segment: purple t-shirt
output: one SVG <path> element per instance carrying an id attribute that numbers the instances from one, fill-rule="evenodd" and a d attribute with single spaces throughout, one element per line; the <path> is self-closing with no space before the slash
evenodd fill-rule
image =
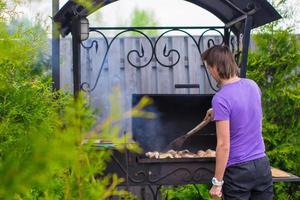
<path id="1" fill-rule="evenodd" d="M 214 114 L 214 121 L 223 120 L 230 120 L 230 148 L 229 159 L 227 165 L 228 166 L 260 158 L 265 156 L 265 148 L 262 136 L 262 119 L 261 96 L 260 89 L 254 81 L 243 78 L 233 83 L 225 84 L 214 96 L 212 102 L 212 106 Z"/>

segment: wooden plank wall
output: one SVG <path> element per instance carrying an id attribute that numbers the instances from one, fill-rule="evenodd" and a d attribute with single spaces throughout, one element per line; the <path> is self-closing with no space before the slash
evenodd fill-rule
<path id="1" fill-rule="evenodd" d="M 128 53 L 132 50 L 137 50 L 141 52 L 142 45 L 146 56 L 141 58 L 134 52 L 128 55 L 131 62 L 137 65 L 145 65 L 151 58 L 151 47 L 146 38 L 138 37 L 124 37 L 118 38 L 113 42 L 108 55 L 104 62 L 103 69 L 98 83 L 94 91 L 89 92 L 90 102 L 93 107 L 100 110 L 99 117 L 99 122 L 109 115 L 110 106 L 109 97 L 113 87 L 118 87 L 121 93 L 120 101 L 125 112 L 131 108 L 131 98 L 132 94 L 210 94 L 214 92 L 209 85 L 207 77 L 200 58 L 200 55 L 192 39 L 184 36 L 167 36 L 160 39 L 156 49 L 157 53 L 157 57 L 161 63 L 169 65 L 175 63 L 179 56 L 173 51 L 168 58 L 163 55 L 163 50 L 166 45 L 166 52 L 174 49 L 178 51 L 180 55 L 180 60 L 173 68 L 163 67 L 154 57 L 148 66 L 139 69 L 132 67 L 127 59 Z M 99 45 L 97 52 L 95 46 L 88 50 L 81 48 L 82 70 L 82 82 L 87 82 L 93 87 L 97 78 L 107 47 L 106 47 L 104 39 L 97 39 Z M 72 57 L 71 38 L 61 39 L 61 87 L 68 91 L 72 92 Z M 200 84 L 200 89 L 175 89 L 174 84 L 188 84 Z M 212 38 L 217 41 L 217 36 L 206 36 L 202 44 L 201 49 L 203 50 L 207 48 L 207 41 Z M 130 120 L 124 120 L 123 125 L 124 131 L 131 131 Z M 84 42 L 85 45 L 91 45 L 92 39 Z M 151 38 L 153 44 L 157 38 Z M 214 87 L 215 83 L 211 77 Z M 198 40 L 199 36 L 194 38 Z"/>

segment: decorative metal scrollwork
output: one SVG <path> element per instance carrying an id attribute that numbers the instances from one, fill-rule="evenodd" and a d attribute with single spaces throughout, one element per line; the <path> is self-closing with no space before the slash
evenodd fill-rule
<path id="1" fill-rule="evenodd" d="M 195 182 L 199 182 L 199 181 L 204 179 L 205 178 L 205 174 L 202 172 L 206 171 L 207 172 L 206 174 L 214 175 L 214 171 L 210 169 L 203 167 L 201 167 L 197 169 L 193 172 L 193 179 Z"/>
<path id="2" fill-rule="evenodd" d="M 224 36 L 221 32 L 221 31 L 218 30 L 213 28 L 211 28 L 207 30 L 202 33 L 199 38 L 198 43 L 199 51 L 200 55 L 202 54 L 204 50 L 205 49 L 209 48 L 216 45 L 220 45 L 224 44 Z M 202 42 L 204 40 L 204 36 L 208 33 L 210 32 L 214 32 L 220 35 L 222 40 L 220 40 L 222 41 L 218 43 L 220 44 L 216 44 L 214 40 L 211 38 L 209 38 L 207 42 L 207 46 L 205 47 L 204 44 L 206 43 Z M 200 44 L 203 44 L 204 49 L 203 48 L 202 50 Z"/>
<path id="3" fill-rule="evenodd" d="M 161 174 L 161 171 L 153 171 L 149 168 L 144 166 L 139 167 L 135 166 L 131 169 L 128 168 L 129 166 L 125 170 L 125 166 L 113 155 L 112 156 L 113 160 L 127 179 L 127 180 L 134 184 L 140 184 L 148 186 L 153 197 L 153 199 L 157 199 L 159 191 L 163 182 L 167 179 L 172 180 L 172 177 L 182 177 L 181 181 L 186 184 L 198 182 L 202 180 L 207 179 L 213 176 L 214 172 L 213 170 L 207 167 L 202 166 L 193 168 L 189 168 L 189 165 L 185 167 L 181 167 L 175 168 L 170 169 L 168 173 Z M 199 190 L 195 184 L 194 186 L 196 190 L 199 196 L 200 196 Z M 150 186 L 157 185 L 156 191 Z M 165 165 L 160 167 L 160 169 L 164 167 L 169 167 Z M 127 165 L 128 160 L 123 164 Z M 128 186 L 130 184 L 127 182 Z M 196 165 L 196 163 L 193 164 Z"/>
<path id="4" fill-rule="evenodd" d="M 181 173 L 181 177 L 183 177 L 183 181 L 188 182 L 190 182 L 192 179 L 192 173 L 189 169 L 184 167 L 179 167 L 181 168 L 177 168 L 171 171 L 170 172 L 156 178 L 155 179 L 153 174 L 150 176 L 149 177 L 147 181 L 148 182 L 152 184 L 158 183 L 160 181 L 172 175 L 173 175 L 178 172 L 183 173 L 182 175 Z"/>
<path id="5" fill-rule="evenodd" d="M 149 169 L 144 168 L 139 170 L 135 172 L 130 177 L 129 173 L 120 162 L 116 157 L 112 156 L 113 160 L 118 166 L 123 173 L 128 176 L 129 181 L 136 184 L 143 183 L 152 184 L 156 184 L 165 179 L 176 174 L 180 173 L 180 177 L 182 177 L 182 180 L 187 183 L 192 182 L 197 182 L 202 179 L 206 177 L 203 176 L 208 174 L 213 175 L 214 171 L 204 167 L 200 167 L 195 169 L 191 171 L 189 168 L 185 167 L 179 167 L 172 170 L 162 175 L 158 174 L 154 174 L 153 172 L 149 173 Z M 204 175 L 203 172 L 207 172 Z"/>
<path id="6" fill-rule="evenodd" d="M 224 36 L 219 27 L 214 27 L 206 28 L 199 37 L 198 41 L 188 32 L 184 29 L 188 29 L 188 27 L 177 27 L 173 28 L 171 26 L 170 29 L 160 34 L 154 41 L 149 38 L 144 32 L 135 28 L 127 28 L 123 30 L 118 33 L 109 41 L 105 34 L 101 32 L 101 28 L 90 28 L 90 32 L 94 32 L 100 35 L 104 39 L 106 47 L 105 53 L 97 73 L 96 79 L 92 85 L 87 82 L 83 82 L 81 85 L 82 90 L 89 92 L 93 91 L 96 88 L 102 73 L 104 66 L 107 61 L 108 54 L 114 41 L 120 36 L 128 32 L 134 32 L 140 34 L 145 40 L 149 46 L 149 48 L 146 48 L 148 52 L 145 51 L 145 44 L 141 44 L 139 49 L 133 49 L 128 52 L 126 57 L 129 64 L 133 67 L 140 69 L 148 66 L 154 59 L 160 66 L 170 68 L 174 67 L 180 61 L 181 57 L 179 51 L 173 48 L 168 49 L 167 44 L 163 45 L 158 45 L 161 40 L 167 33 L 174 32 L 180 32 L 186 34 L 190 38 L 196 46 L 199 53 L 199 59 L 201 59 L 201 55 L 204 50 L 215 45 L 220 45 L 224 44 Z M 89 50 L 95 47 L 97 54 L 100 45 L 98 40 L 94 39 L 88 46 L 85 42 L 80 43 L 84 49 Z M 162 52 L 162 56 L 169 59 L 171 62 L 165 64 L 158 55 L 158 47 L 163 47 Z M 206 68 L 205 63 L 202 64 L 204 68 L 211 88 L 215 91 L 217 91 L 217 89 L 213 87 L 210 77 Z M 139 62 L 138 64 L 130 59 L 135 55 L 140 59 L 145 58 L 145 61 L 143 63 Z M 231 49 L 235 50 L 234 45 L 234 41 L 230 39 Z M 206 44 L 204 44 L 204 36 L 212 37 L 208 39 Z M 171 55 L 175 57 L 171 61 L 170 59 Z M 208 33 L 215 33 L 213 36 Z M 154 28 L 152 29 L 163 29 L 161 28 Z M 219 41 L 215 41 L 217 37 Z M 115 30 L 112 27 L 111 30 Z M 146 58 L 146 54 L 149 55 Z M 201 27 L 198 28 L 201 30 Z"/>
<path id="7" fill-rule="evenodd" d="M 160 184 L 155 190 L 154 192 L 154 189 L 150 186 L 152 185 L 148 185 L 148 187 L 150 191 L 152 194 L 154 200 L 157 200 L 158 199 L 158 195 L 162 186 Z"/>
<path id="8" fill-rule="evenodd" d="M 198 42 L 199 46 L 198 45 L 199 49 L 198 49 L 201 56 L 204 51 L 204 49 L 206 49 L 216 45 L 213 39 L 212 38 L 208 39 L 206 48 L 202 49 L 201 48 L 200 44 L 203 44 L 204 47 L 204 42 L 202 42 L 204 38 L 205 34 L 207 34 L 209 32 L 216 32 L 221 35 L 222 41 L 222 42 L 217 45 L 221 45 L 224 44 L 224 36 L 219 30 L 212 28 L 209 29 L 203 32 L 199 38 Z M 211 79 L 208 72 L 207 67 L 205 62 L 203 62 L 203 65 L 207 79 L 212 90 L 216 91 L 215 92 L 219 90 L 213 86 L 211 80 Z"/>
<path id="9" fill-rule="evenodd" d="M 229 46 L 235 58 L 236 63 L 239 65 L 240 61 L 240 56 L 242 52 L 241 51 L 240 42 L 241 38 L 238 38 L 241 36 L 232 35 L 230 30 L 230 37 Z"/>

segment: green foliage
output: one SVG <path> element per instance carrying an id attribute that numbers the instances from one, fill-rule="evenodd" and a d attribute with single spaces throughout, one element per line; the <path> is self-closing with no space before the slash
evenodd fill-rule
<path id="1" fill-rule="evenodd" d="M 59 111 L 55 110 L 56 106 L 48 108 L 47 111 L 53 111 L 51 115 L 46 115 L 50 112 L 43 113 L 40 109 L 37 114 L 34 109 L 30 112 L 31 116 L 39 116 L 42 112 L 44 116 L 37 121 L 30 119 L 24 130 L 18 127 L 5 135 L 15 140 L 7 142 L 6 138 L 1 139 L 1 158 L 0 173 L 1 177 L 0 198 L 7 199 L 15 198 L 22 199 L 106 199 L 112 195 L 129 196 L 126 192 L 116 190 L 116 186 L 123 181 L 114 175 L 110 176 L 102 176 L 106 167 L 106 163 L 109 159 L 111 152 L 107 150 L 96 151 L 93 145 L 93 141 L 88 138 L 86 144 L 81 144 L 86 133 L 94 122 L 94 115 L 86 104 L 81 94 L 75 102 L 69 97 L 56 97 L 60 100 L 52 102 L 52 104 L 61 104 Z M 44 100 L 55 100 L 52 98 L 48 98 L 43 95 L 38 103 L 45 105 Z M 114 142 L 120 139 L 113 135 L 107 138 Z M 27 103 L 26 108 L 32 104 L 30 102 L 38 99 L 33 99 Z M 99 179 L 94 178 L 96 174 L 102 175 Z M 25 122 L 17 122 L 22 126 Z M 110 125 L 111 130 L 116 128 Z M 14 135 L 16 129 L 18 134 Z M 47 92 L 51 95 L 51 90 Z M 52 106 L 48 102 L 47 106 Z M 53 125 L 52 129 L 49 125 Z M 122 141 L 126 141 L 124 137 Z M 51 122 L 50 117 L 53 118 Z"/>
<path id="2" fill-rule="evenodd" d="M 199 184 L 197 185 L 188 185 L 177 187 L 166 187 L 162 188 L 162 193 L 163 199 L 172 200 L 187 200 L 185 199 L 194 200 L 209 200 L 211 199 L 209 193 L 209 185 Z"/>
<path id="3" fill-rule="evenodd" d="M 51 62 L 50 57 L 48 51 L 49 50 L 48 45 L 48 37 L 47 32 L 43 26 L 43 22 L 38 18 L 36 18 L 35 22 L 31 22 L 28 18 L 18 18 L 16 19 L 12 19 L 8 26 L 8 31 L 9 35 L 17 33 L 23 32 L 27 33 L 21 36 L 24 38 L 25 37 L 26 38 L 30 41 L 32 41 L 34 45 L 37 45 L 35 49 L 36 51 L 34 60 L 36 61 L 31 64 L 32 72 L 36 74 L 41 74 L 45 72 L 47 70 L 51 70 L 51 65 L 50 67 Z"/>
<path id="4" fill-rule="evenodd" d="M 157 20 L 156 20 L 153 12 L 145 10 L 140 10 L 142 9 L 135 8 L 131 16 L 130 23 L 130 27 L 135 27 L 150 26 L 154 27 L 158 26 L 158 24 Z M 143 31 L 147 36 L 156 36 L 159 34 L 158 30 L 147 30 Z M 142 36 L 138 33 L 136 33 L 134 32 L 130 35 L 135 36 Z"/>
<path id="5" fill-rule="evenodd" d="M 268 155 L 273 166 L 290 172 L 295 174 L 300 175 L 300 121 L 299 115 L 300 113 L 300 77 L 299 73 L 300 59 L 299 42 L 291 29 L 287 29 L 283 30 L 274 26 L 267 26 L 253 37 L 256 43 L 257 47 L 256 51 L 250 53 L 248 67 L 248 76 L 256 81 L 260 86 L 262 93 L 262 101 L 264 114 L 263 123 L 263 134 Z M 276 199 L 300 199 L 300 188 L 298 184 L 277 183 L 275 186 L 275 193 Z"/>
<path id="6" fill-rule="evenodd" d="M 128 143 L 130 139 L 130 135 L 119 137 L 119 123 L 114 123 L 123 117 L 116 101 L 117 97 L 113 98 L 111 116 L 107 122 L 99 126 L 99 130 L 90 131 L 95 122 L 95 114 L 87 104 L 86 98 L 81 93 L 75 102 L 71 95 L 60 92 L 52 92 L 51 80 L 35 70 L 34 66 L 41 61 L 39 55 L 41 49 L 45 47 L 42 32 L 37 31 L 34 26 L 25 26 L 21 23 L 16 25 L 14 29 L 9 29 L 7 20 L 1 17 L 0 22 L 0 140 L 0 199 L 106 199 L 111 196 L 122 196 L 127 199 L 131 198 L 127 192 L 117 189 L 117 185 L 123 180 L 114 175 L 104 175 L 104 170 L 112 152 L 107 149 L 96 151 L 93 144 L 95 139 L 99 139 L 99 131 L 107 130 L 103 137 L 115 143 L 123 142 Z M 126 113 L 126 118 L 130 115 L 141 116 L 147 115 L 151 117 L 151 114 L 138 112 L 140 108 L 148 104 L 149 100 L 145 99 L 130 113 Z M 0 12 L 4 12 L 5 2 L 0 0 Z M 137 144 L 132 144 L 129 148 L 138 152 Z M 117 149 L 123 150 L 125 145 L 117 145 Z"/>

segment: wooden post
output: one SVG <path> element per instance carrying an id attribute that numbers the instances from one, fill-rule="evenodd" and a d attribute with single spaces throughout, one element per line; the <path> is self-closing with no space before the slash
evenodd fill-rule
<path id="1" fill-rule="evenodd" d="M 57 25 L 53 20 L 52 25 L 52 70 L 53 86 L 53 90 L 59 90 L 60 88 L 60 37 L 59 33 L 57 29 Z M 58 11 L 59 9 L 59 0 L 52 0 L 52 14 L 53 18 L 54 16 Z"/>
<path id="2" fill-rule="evenodd" d="M 247 64 L 248 56 L 248 52 L 250 40 L 250 36 L 252 23 L 252 16 L 247 16 L 245 23 L 243 38 L 242 56 L 241 67 L 241 77 L 244 78 L 246 77 Z"/>
<path id="3" fill-rule="evenodd" d="M 224 31 L 224 42 L 226 46 L 230 47 L 230 33 L 228 28 L 225 28 Z"/>
<path id="4" fill-rule="evenodd" d="M 72 20 L 72 32 L 71 30 L 72 36 L 72 41 L 73 67 L 73 93 L 75 97 L 76 97 L 81 88 L 81 47 L 80 42 L 81 44 L 80 35 L 80 16 L 74 16 Z"/>

